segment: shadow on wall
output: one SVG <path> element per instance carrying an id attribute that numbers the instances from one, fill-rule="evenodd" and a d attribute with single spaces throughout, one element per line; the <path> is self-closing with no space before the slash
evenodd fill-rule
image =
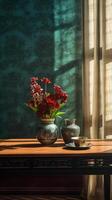
<path id="1" fill-rule="evenodd" d="M 25 106 L 26 101 L 30 98 L 29 90 L 30 82 L 30 77 L 35 76 L 41 77 L 46 76 L 50 78 L 54 82 L 62 86 L 69 94 L 69 99 L 65 108 L 66 112 L 65 117 L 77 118 L 78 123 L 81 125 L 82 115 L 81 104 L 81 85 L 82 79 L 81 75 L 82 57 L 82 46 L 81 5 L 81 1 L 73 0 L 46 0 L 33 0 L 35 1 L 28 0 L 27 2 L 24 0 L 19 1 L 15 0 L 14 1 L 0 0 L 0 77 L 0 93 L 1 91 L 0 108 L 1 112 L 0 119 L 0 129 L 1 131 L 0 138 L 7 138 L 35 137 L 38 124 L 37 116 Z"/>

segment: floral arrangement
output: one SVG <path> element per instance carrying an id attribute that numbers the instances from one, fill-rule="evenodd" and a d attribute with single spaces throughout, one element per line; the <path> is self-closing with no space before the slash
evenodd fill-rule
<path id="1" fill-rule="evenodd" d="M 48 119 L 54 118 L 58 116 L 59 117 L 65 113 L 60 111 L 60 110 L 65 103 L 67 102 L 67 98 L 68 96 L 66 92 L 59 86 L 57 85 L 53 85 L 52 90 L 52 92 L 48 92 L 48 84 L 52 84 L 50 80 L 48 78 L 44 77 L 40 79 L 37 77 L 33 77 L 32 76 L 30 85 L 31 91 L 31 99 L 26 105 L 30 108 L 35 112 L 36 112 L 39 117 L 44 119 Z M 43 84 L 43 88 L 42 86 Z"/>

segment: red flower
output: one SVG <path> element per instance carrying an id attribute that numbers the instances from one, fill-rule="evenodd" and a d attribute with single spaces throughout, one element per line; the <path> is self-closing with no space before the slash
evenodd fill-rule
<path id="1" fill-rule="evenodd" d="M 42 103 L 38 105 L 38 114 L 41 118 L 47 111 L 47 107 L 46 102 L 42 102 Z"/>
<path id="2" fill-rule="evenodd" d="M 67 93 L 63 92 L 61 98 L 61 103 L 65 103 L 68 97 Z"/>
<path id="3" fill-rule="evenodd" d="M 51 93 L 47 91 L 47 84 L 51 83 L 51 80 L 47 79 L 49 78 L 44 77 L 41 79 L 39 80 L 44 83 L 45 87 L 45 89 L 43 89 L 39 83 L 38 84 L 39 78 L 37 77 L 32 77 L 31 80 L 31 84 L 30 84 L 32 99 L 27 103 L 27 107 L 28 106 L 40 116 L 38 117 L 45 118 L 51 118 L 57 116 L 58 113 L 60 114 L 62 112 L 58 112 L 63 104 L 66 103 L 68 96 L 66 92 L 62 90 L 62 88 L 60 86 L 56 85 L 54 85 L 53 89 L 55 90 Z"/>
<path id="4" fill-rule="evenodd" d="M 36 93 L 41 94 L 43 90 L 40 85 L 36 83 L 37 84 L 31 85 L 32 96 Z"/>
<path id="5" fill-rule="evenodd" d="M 42 94 L 43 90 L 39 84 L 37 83 L 38 77 L 32 77 L 31 80 L 31 85 L 30 83 L 31 90 L 31 94 L 33 98 L 36 94 L 38 95 Z"/>
<path id="6" fill-rule="evenodd" d="M 55 98 L 61 101 L 61 103 L 67 102 L 66 101 L 68 96 L 66 92 L 64 92 L 60 86 L 56 85 L 54 86 L 55 94 Z"/>
<path id="7" fill-rule="evenodd" d="M 47 101 L 48 106 L 54 108 L 59 109 L 60 105 L 59 104 L 55 99 L 50 96 L 49 95 L 46 99 L 46 103 Z"/>
<path id="8" fill-rule="evenodd" d="M 32 77 L 31 79 L 31 83 L 32 85 L 35 84 L 38 79 L 38 77 Z"/>
<path id="9" fill-rule="evenodd" d="M 62 90 L 63 89 L 59 86 L 57 85 L 54 85 L 54 88 L 55 92 L 59 94 Z"/>
<path id="10" fill-rule="evenodd" d="M 46 84 L 47 84 L 51 83 L 51 79 L 50 81 L 49 79 L 45 77 L 41 79 L 42 82 Z"/>

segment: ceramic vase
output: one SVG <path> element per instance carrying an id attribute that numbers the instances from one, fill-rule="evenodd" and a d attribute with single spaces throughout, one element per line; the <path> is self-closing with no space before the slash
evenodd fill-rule
<path id="1" fill-rule="evenodd" d="M 61 129 L 61 131 L 62 137 L 66 145 L 67 144 L 72 142 L 72 139 L 70 138 L 74 137 L 78 137 L 80 134 L 80 128 L 77 124 L 76 126 L 76 121 L 74 118 L 73 120 L 65 119 L 64 124 L 64 125 Z"/>
<path id="2" fill-rule="evenodd" d="M 39 127 L 38 128 L 37 138 L 40 143 L 44 145 L 50 145 L 54 143 L 55 143 L 58 137 L 58 128 L 56 124 L 55 123 L 55 119 L 41 119 L 41 122 Z"/>

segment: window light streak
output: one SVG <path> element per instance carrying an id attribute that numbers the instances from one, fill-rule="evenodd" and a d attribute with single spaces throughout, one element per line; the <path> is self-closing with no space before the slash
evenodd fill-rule
<path id="1" fill-rule="evenodd" d="M 112 48 L 112 1 L 110 0 L 106 0 L 106 49 L 108 49 Z"/>
<path id="2" fill-rule="evenodd" d="M 106 115 L 106 120 L 108 120 L 112 119 L 112 61 L 110 64 L 109 62 L 106 66 L 106 71 L 105 78 L 106 82 L 105 93 L 106 101 L 105 105 Z"/>

